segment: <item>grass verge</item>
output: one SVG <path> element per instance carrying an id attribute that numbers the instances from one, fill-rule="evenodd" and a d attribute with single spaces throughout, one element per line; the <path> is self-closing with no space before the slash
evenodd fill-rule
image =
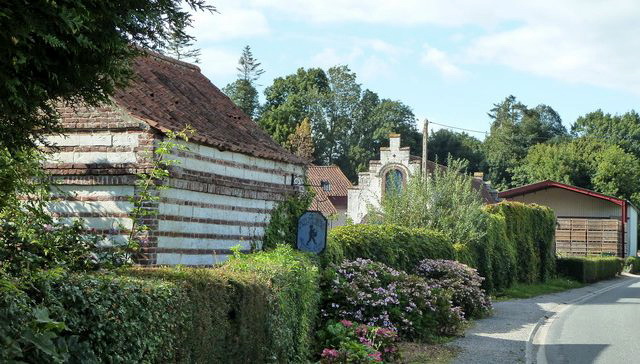
<path id="1" fill-rule="evenodd" d="M 529 284 L 517 283 L 508 289 L 498 294 L 494 297 L 494 301 L 505 301 L 513 299 L 524 299 L 546 294 L 555 293 L 571 289 L 582 287 L 586 285 L 577 281 L 562 277 L 561 277 L 551 279 L 546 282 L 542 283 Z"/>
<path id="2" fill-rule="evenodd" d="M 415 342 L 404 342 L 399 345 L 401 356 L 400 364 L 447 364 L 452 362 L 454 358 L 458 355 L 459 349 L 439 343 L 431 344 Z"/>

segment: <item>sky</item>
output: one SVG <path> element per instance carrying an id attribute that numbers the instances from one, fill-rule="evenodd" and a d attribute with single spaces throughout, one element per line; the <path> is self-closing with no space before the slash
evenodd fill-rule
<path id="1" fill-rule="evenodd" d="M 640 97 L 640 21 L 640 1 L 632 0 L 538 0 L 534 1 L 514 0 L 395 0 L 209 0 L 219 13 L 195 13 L 192 33 L 202 53 L 199 66 L 207 77 L 220 88 L 237 78 L 236 66 L 243 47 L 248 44 L 266 72 L 259 81 L 261 93 L 275 78 L 293 73 L 300 67 L 321 67 L 325 69 L 335 65 L 347 65 L 357 74 L 359 83 L 386 98 L 400 101 L 410 106 L 418 119 L 428 118 L 431 122 L 487 132 L 491 122 L 486 112 L 511 93 L 528 106 L 549 105 L 559 113 L 568 128 L 579 116 L 598 109 L 615 114 L 635 109 Z M 483 133 L 472 133 L 475 137 L 484 138 Z"/>

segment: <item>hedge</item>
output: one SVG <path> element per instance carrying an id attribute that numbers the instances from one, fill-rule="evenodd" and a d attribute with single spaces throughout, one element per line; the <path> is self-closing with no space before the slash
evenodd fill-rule
<path id="1" fill-rule="evenodd" d="M 503 256 L 493 256 L 492 263 L 498 263 L 499 267 L 492 267 L 493 271 L 491 275 L 495 277 L 502 277 L 494 283 L 500 288 L 506 288 L 502 281 L 504 280 L 504 272 L 511 268 L 513 261 L 512 253 L 515 248 L 515 259 L 516 265 L 510 274 L 514 275 L 519 282 L 530 283 L 545 281 L 555 274 L 555 253 L 554 249 L 555 225 L 556 221 L 554 212 L 550 208 L 533 204 L 525 204 L 518 202 L 507 201 L 488 206 L 484 209 L 491 215 L 503 216 L 506 227 L 506 241 L 498 228 L 499 235 L 487 234 L 486 241 L 494 247 L 493 254 L 498 254 Z M 508 252 L 500 251 L 507 248 Z M 496 239 L 491 242 L 487 239 Z"/>
<path id="2" fill-rule="evenodd" d="M 280 247 L 272 251 L 239 256 L 218 268 L 133 268 L 117 274 L 47 274 L 34 280 L 31 286 L 36 289 L 25 289 L 29 296 L 27 303 L 15 301 L 11 312 L 0 311 L 0 318 L 5 322 L 35 323 L 33 312 L 39 308 L 45 308 L 53 322 L 62 323 L 67 329 L 51 333 L 54 341 L 73 342 L 71 353 L 80 362 L 92 362 L 92 357 L 100 362 L 122 363 L 137 362 L 163 363 L 168 362 L 190 363 L 219 362 L 231 363 L 304 362 L 311 356 L 311 344 L 315 322 L 319 312 L 318 268 L 307 256 L 287 247 Z M 1 350 L 0 359 L 17 355 L 11 348 L 16 346 L 22 351 L 32 349 L 46 356 L 30 362 L 51 362 L 55 360 L 26 341 L 24 332 L 14 328 L 6 332 L 0 331 Z M 62 345 L 55 351 L 64 352 L 67 345 Z M 25 298 L 25 294 L 13 296 Z"/>
<path id="3" fill-rule="evenodd" d="M 585 283 L 589 283 L 607 279 L 614 278 L 622 272 L 624 264 L 624 259 L 617 257 L 561 257 L 557 259 L 557 273 L 572 278 Z"/>
<path id="4" fill-rule="evenodd" d="M 118 363 L 141 362 L 171 362 L 180 346 L 183 323 L 186 317 L 180 308 L 186 297 L 174 284 L 153 280 L 145 280 L 108 274 L 69 274 L 52 271 L 35 274 L 29 283 L 20 288 L 15 285 L 10 289 L 3 289 L 1 293 L 5 306 L 0 315 L 2 322 L 21 323 L 19 328 L 3 328 L 0 355 L 2 362 L 24 361 L 32 363 L 45 362 L 81 362 L 85 363 L 104 362 Z M 5 288 L 11 286 L 6 278 L 3 284 Z"/>
<path id="5" fill-rule="evenodd" d="M 632 274 L 636 274 L 640 273 L 640 257 L 632 256 L 630 256 L 625 259 L 625 270 Z"/>
<path id="6" fill-rule="evenodd" d="M 483 288 L 491 293 L 509 288 L 516 281 L 527 283 L 543 281 L 555 274 L 554 236 L 555 232 L 555 216 L 552 210 L 546 207 L 508 201 L 484 207 L 487 215 L 484 238 L 479 241 L 469 242 L 452 242 L 442 233 L 425 229 L 410 228 L 394 225 L 350 225 L 333 228 L 329 233 L 327 249 L 321 256 L 323 266 L 341 263 L 344 259 L 353 260 L 360 258 L 369 259 L 383 263 L 393 268 L 413 272 L 422 259 L 445 259 L 456 260 L 475 268 L 484 277 Z"/>
<path id="7" fill-rule="evenodd" d="M 326 266 L 332 263 L 339 264 L 344 260 L 354 260 L 359 258 L 368 259 L 379 262 L 396 269 L 412 272 L 422 259 L 456 259 L 456 251 L 453 245 L 442 233 L 425 229 L 410 228 L 394 225 L 372 225 L 360 224 L 336 227 L 329 231 L 326 251 L 321 255 L 322 264 Z"/>

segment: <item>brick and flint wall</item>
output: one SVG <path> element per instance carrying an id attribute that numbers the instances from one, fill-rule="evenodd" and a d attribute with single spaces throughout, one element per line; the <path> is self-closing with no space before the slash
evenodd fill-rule
<path id="1" fill-rule="evenodd" d="M 295 190 L 291 186 L 291 175 L 304 175 L 303 167 L 232 152 L 221 151 L 213 147 L 187 142 L 189 150 L 177 152 L 169 158 L 179 160 L 179 164 L 172 167 L 171 176 L 166 182 L 170 189 L 160 191 L 160 201 L 149 206 L 159 213 L 143 222 L 151 228 L 142 249 L 142 264 L 169 264 L 208 265 L 223 261 L 229 256 L 231 247 L 241 245 L 243 250 L 248 250 L 252 245 L 259 247 L 272 209 L 276 203 Z M 151 166 L 149 156 L 155 142 L 163 136 L 147 124 L 115 106 L 95 108 L 62 108 L 61 113 L 65 136 L 51 136 L 48 141 L 58 147 L 52 149 L 45 166 L 55 183 L 54 195 L 58 198 L 49 208 L 52 214 L 61 219 L 83 218 L 89 227 L 110 237 L 113 242 L 124 242 L 133 224 L 128 212 L 133 207 L 129 200 L 136 192 L 135 182 L 137 173 L 147 172 Z"/>

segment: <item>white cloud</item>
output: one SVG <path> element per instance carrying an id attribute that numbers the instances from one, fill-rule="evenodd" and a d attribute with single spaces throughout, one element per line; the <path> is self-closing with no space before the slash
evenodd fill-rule
<path id="1" fill-rule="evenodd" d="M 450 79 L 457 79 L 461 78 L 465 75 L 464 71 L 454 64 L 450 59 L 449 55 L 443 51 L 425 44 L 425 50 L 421 58 L 421 62 L 425 65 L 432 67 L 439 71 L 443 77 Z"/>
<path id="2" fill-rule="evenodd" d="M 200 64 L 198 65 L 201 69 L 203 74 L 218 86 L 222 87 L 225 86 L 217 83 L 226 82 L 235 78 L 237 64 L 238 64 L 239 55 L 237 51 L 229 51 L 224 49 L 209 47 L 201 50 Z"/>
<path id="3" fill-rule="evenodd" d="M 197 12 L 194 14 L 193 33 L 199 43 L 260 36 L 266 35 L 270 33 L 270 29 L 266 16 L 258 9 L 250 9 L 235 7 L 238 5 L 227 5 L 223 1 L 220 5 L 217 1 L 215 5 L 219 13 Z"/>
<path id="4" fill-rule="evenodd" d="M 298 21 L 302 29 L 306 29 L 306 23 L 312 23 L 320 29 L 327 24 L 369 24 L 383 30 L 387 27 L 416 29 L 415 41 L 424 42 L 420 35 L 426 26 L 444 28 L 451 32 L 452 46 L 426 49 L 421 58 L 424 63 L 439 70 L 446 77 L 459 77 L 464 74 L 459 65 L 473 63 L 505 66 L 520 71 L 572 83 L 593 85 L 640 93 L 640 68 L 636 65 L 640 56 L 640 24 L 637 20 L 640 4 L 637 0 L 588 1 L 580 0 L 549 0 L 527 1 L 499 0 L 405 0 L 399 1 L 373 0 L 238 0 L 233 2 L 222 0 L 216 4 L 222 14 L 207 15 L 205 19 L 196 21 L 196 33 L 201 39 L 210 40 L 262 36 L 271 32 L 267 19 Z M 408 54 L 394 44 L 378 40 L 363 40 L 354 46 L 348 36 L 324 47 L 311 61 L 321 66 L 343 63 L 375 64 L 392 66 Z M 354 55 L 353 47 L 359 47 L 362 54 Z"/>

